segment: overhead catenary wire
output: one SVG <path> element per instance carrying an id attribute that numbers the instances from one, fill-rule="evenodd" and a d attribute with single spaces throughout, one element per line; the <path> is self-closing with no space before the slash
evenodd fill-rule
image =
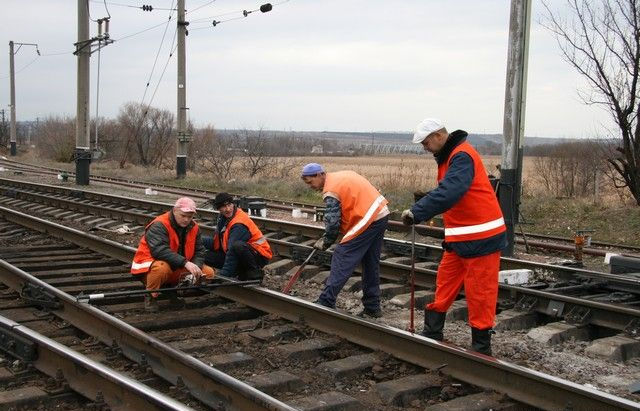
<path id="1" fill-rule="evenodd" d="M 211 0 L 197 7 L 192 10 L 187 10 L 185 14 L 194 13 L 194 12 L 214 3 L 217 0 Z"/>
<path id="2" fill-rule="evenodd" d="M 272 6 L 278 5 L 291 1 L 289 0 L 283 0 L 274 4 L 266 3 L 257 8 L 249 10 L 240 10 L 218 14 L 214 16 L 209 16 L 209 17 L 191 20 L 190 23 L 194 24 L 201 24 L 205 22 L 208 24 L 203 27 L 192 28 L 190 31 L 194 31 L 201 30 L 217 26 L 217 25 L 231 21 L 238 20 L 248 17 L 248 15 L 258 11 L 266 12 L 271 10 Z M 234 14 L 240 14 L 239 16 L 221 20 L 214 20 L 217 18 Z"/>
<path id="3" fill-rule="evenodd" d="M 160 44 L 157 51 L 151 71 L 147 80 L 145 88 L 141 102 L 143 105 L 151 80 L 154 73 L 158 58 L 162 49 L 171 18 L 172 18 L 174 1 L 172 0 L 171 6 L 171 10 L 169 14 L 169 18 L 166 24 L 161 40 Z M 177 27 L 174 36 L 174 40 L 172 43 L 173 46 L 177 33 Z"/>
<path id="4" fill-rule="evenodd" d="M 26 64 L 17 70 L 15 70 L 14 75 L 16 75 L 25 70 L 35 62 L 41 56 L 36 56 L 36 57 Z M 10 75 L 8 75 L 0 77 L 0 79 L 5 79 L 10 77 Z"/>
<path id="5" fill-rule="evenodd" d="M 105 5 L 105 9 L 107 4 L 110 5 L 121 7 L 123 7 L 139 9 L 143 10 L 143 5 L 139 5 L 139 6 L 127 4 L 111 2 L 107 2 L 106 0 L 88 0 L 95 3 L 103 3 L 103 1 Z M 151 10 L 176 10 L 172 8 L 155 7 L 154 5 Z"/>

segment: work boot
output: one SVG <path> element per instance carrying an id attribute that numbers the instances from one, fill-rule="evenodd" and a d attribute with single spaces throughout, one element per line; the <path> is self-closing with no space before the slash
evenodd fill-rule
<path id="1" fill-rule="evenodd" d="M 172 291 L 174 292 L 168 292 L 169 298 L 169 305 L 173 308 L 183 308 L 186 304 L 183 298 L 180 298 L 177 291 Z"/>
<path id="2" fill-rule="evenodd" d="M 151 294 L 147 294 L 146 296 L 145 294 L 144 307 L 146 312 L 151 313 L 156 313 L 159 311 L 159 307 L 157 299 L 158 298 L 154 298 Z"/>
<path id="3" fill-rule="evenodd" d="M 362 311 L 357 314 L 359 317 L 368 318 L 366 317 L 375 318 L 381 318 L 382 316 L 382 312 L 380 308 L 376 309 L 369 309 L 365 307 Z"/>
<path id="4" fill-rule="evenodd" d="M 443 330 L 446 316 L 446 312 L 438 312 L 426 309 L 425 308 L 424 323 L 424 328 L 422 332 L 422 335 L 428 338 L 434 339 L 439 341 L 443 341 Z"/>
<path id="5" fill-rule="evenodd" d="M 495 332 L 491 329 L 482 330 L 472 327 L 472 350 L 486 355 L 491 356 L 491 334 Z"/>
<path id="6" fill-rule="evenodd" d="M 262 269 L 260 268 L 254 268 L 256 269 L 251 269 L 247 270 L 244 274 L 239 276 L 240 281 L 262 280 L 264 273 Z"/>

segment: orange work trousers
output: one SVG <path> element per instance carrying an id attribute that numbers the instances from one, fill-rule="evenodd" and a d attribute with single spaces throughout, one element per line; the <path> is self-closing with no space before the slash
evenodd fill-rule
<path id="1" fill-rule="evenodd" d="M 433 302 L 425 306 L 427 310 L 439 312 L 446 312 L 455 300 L 462 286 L 464 286 L 467 303 L 469 324 L 473 327 L 482 330 L 488 329 L 494 326 L 498 289 L 498 276 L 500 261 L 500 251 L 480 257 L 463 258 L 450 251 L 445 251 L 437 272 L 435 297 Z"/>
<path id="2" fill-rule="evenodd" d="M 153 290 L 161 288 L 163 285 L 176 286 L 184 275 L 188 274 L 188 272 L 184 267 L 176 270 L 172 270 L 170 265 L 166 262 L 161 260 L 155 260 L 152 264 L 148 272 L 144 275 L 143 282 L 147 290 Z M 204 264 L 201 270 L 206 279 L 212 279 L 215 274 L 214 269 Z M 159 293 L 154 293 L 152 297 L 157 297 Z"/>

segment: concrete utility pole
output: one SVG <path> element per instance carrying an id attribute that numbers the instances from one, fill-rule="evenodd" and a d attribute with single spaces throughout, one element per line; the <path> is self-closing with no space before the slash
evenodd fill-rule
<path id="1" fill-rule="evenodd" d="M 531 10 L 531 0 L 511 0 L 511 6 L 505 100 L 503 135 L 503 143 L 500 184 L 498 195 L 507 228 L 508 246 L 502 253 L 506 256 L 512 256 L 514 251 L 514 235 L 515 226 L 518 222 L 521 186 L 524 130 L 529 39 Z"/>
<path id="2" fill-rule="evenodd" d="M 10 54 L 10 155 L 15 156 L 17 152 L 16 149 L 16 119 L 15 96 L 15 79 L 14 50 L 14 42 L 10 40 L 9 44 Z"/>
<path id="3" fill-rule="evenodd" d="M 37 43 L 15 43 L 11 41 L 9 42 L 10 64 L 10 105 L 11 109 L 10 120 L 10 155 L 15 156 L 17 152 L 16 149 L 16 112 L 15 89 L 15 70 L 14 55 L 19 51 L 22 46 L 35 46 L 38 57 L 40 54 Z M 18 45 L 18 50 L 14 50 L 14 45 Z"/>
<path id="4" fill-rule="evenodd" d="M 176 162 L 177 178 L 183 178 L 186 176 L 187 162 L 187 145 L 190 139 L 190 135 L 187 130 L 186 117 L 186 81 L 186 68 L 185 47 L 188 22 L 185 21 L 185 0 L 178 0 L 177 4 L 178 8 L 177 31 L 178 29 L 177 39 L 178 43 L 177 52 L 177 144 L 177 158 Z"/>
<path id="5" fill-rule="evenodd" d="M 91 160 L 90 141 L 90 114 L 89 110 L 90 72 L 91 40 L 89 36 L 89 2 L 85 0 L 78 0 L 78 39 L 76 44 L 77 66 L 77 103 L 76 126 L 76 146 L 75 151 L 76 173 L 76 185 L 89 185 L 90 165 Z"/>

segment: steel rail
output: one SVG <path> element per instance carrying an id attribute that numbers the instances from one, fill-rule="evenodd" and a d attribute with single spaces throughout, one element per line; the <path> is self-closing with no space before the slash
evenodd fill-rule
<path id="1" fill-rule="evenodd" d="M 51 311 L 56 315 L 90 335 L 94 336 L 107 345 L 111 345 L 115 341 L 122 350 L 123 354 L 138 363 L 144 354 L 155 374 L 174 385 L 180 375 L 192 395 L 204 403 L 215 408 L 222 403 L 239 410 L 248 409 L 293 410 L 289 406 L 230 376 L 187 355 L 96 308 L 83 303 L 78 303 L 74 297 L 5 262 L 0 259 L 0 281 L 15 290 L 22 290 L 25 284 L 32 284 L 56 297 L 59 302 L 63 305 L 62 309 Z M 46 233 L 126 262 L 130 262 L 135 249 L 99 237 L 0 207 L 0 211 L 6 220 Z"/>
<path id="2" fill-rule="evenodd" d="M 11 194 L 16 198 L 48 204 L 56 203 L 62 207 L 72 210 L 99 210 L 101 216 L 110 217 L 126 222 L 131 222 L 145 226 L 154 214 L 150 212 L 162 213 L 171 208 L 170 204 L 146 200 L 132 199 L 123 196 L 109 195 L 89 191 L 69 190 L 69 197 L 94 201 L 110 201 L 120 205 L 149 210 L 150 214 L 116 209 L 108 207 L 86 204 L 72 199 L 50 198 L 41 194 L 18 191 Z M 601 272 L 573 267 L 569 267 L 523 260 L 507 257 L 501 257 L 501 269 L 509 269 L 524 268 L 555 273 L 561 275 L 563 279 L 572 279 L 576 276 L 600 279 L 610 281 L 612 286 L 618 285 L 622 291 L 625 286 L 634 287 L 640 287 L 640 280 L 632 277 Z M 316 238 L 320 236 L 324 229 L 318 226 L 252 216 L 253 220 L 262 228 L 287 234 Z M 416 244 L 416 252 L 424 257 L 437 260 L 441 257 L 443 247 L 429 244 Z M 404 240 L 385 238 L 385 246 L 410 248 L 410 243 Z M 217 219 L 218 212 L 206 209 L 198 209 L 198 213 L 205 221 Z M 40 187 L 45 191 L 55 187 L 34 183 L 28 184 Z M 200 225 L 205 231 L 214 229 L 204 223 Z M 11 181 L 15 183 L 23 183 L 16 180 L 0 179 L 0 182 Z"/>
<path id="3" fill-rule="evenodd" d="M 279 315 L 293 321 L 301 321 L 324 332 L 333 333 L 355 343 L 389 353 L 401 359 L 417 365 L 432 369 L 438 368 L 445 364 L 443 372 L 463 381 L 503 393 L 518 401 L 545 409 L 560 409 L 571 407 L 578 409 L 638 409 L 639 404 L 625 399 L 490 357 L 409 333 L 398 329 L 357 318 L 287 295 L 260 287 L 220 289 L 216 294 L 258 309 Z M 71 233 L 65 239 L 89 248 L 96 242 L 104 242 L 104 246 L 96 250 L 125 262 L 131 261 L 135 252 L 134 248 L 110 241 L 105 241 L 96 236 L 69 229 L 53 223 L 27 216 L 20 216 L 14 211 L 0 207 L 0 211 L 7 220 L 17 222 L 31 220 L 30 227 L 36 226 L 53 235 L 62 235 L 66 232 Z M 92 307 L 74 307 L 73 311 L 82 311 Z M 0 260 L 0 269 L 8 265 Z M 23 272 L 21 276 L 34 278 Z M 84 323 L 88 318 L 76 322 Z M 110 336 L 105 339 L 109 341 L 114 338 Z M 133 328 L 133 332 L 142 333 Z M 65 314 L 66 309 L 59 314 Z M 95 310 L 105 316 L 103 312 Z"/>
<path id="4" fill-rule="evenodd" d="M 168 410 L 185 411 L 193 409 L 154 389 L 140 383 L 125 375 L 83 355 L 10 319 L 0 316 L 0 327 L 3 331 L 4 336 L 2 349 L 12 355 L 16 355 L 9 347 L 23 346 L 25 340 L 29 342 L 28 356 L 22 359 L 31 364 L 43 373 L 55 378 L 60 369 L 66 381 L 73 390 L 89 399 L 95 399 L 100 392 L 112 410 Z M 25 350 L 16 356 L 21 357 Z"/>
<path id="5" fill-rule="evenodd" d="M 126 186 L 140 188 L 152 186 L 162 188 L 161 191 L 174 194 L 195 194 L 200 198 L 209 198 L 217 193 L 213 191 L 183 188 L 179 186 L 133 180 L 123 178 L 92 175 L 90 177 L 99 181 L 117 183 Z M 288 211 L 295 207 L 300 208 L 306 212 L 314 212 L 316 208 L 324 206 L 313 204 L 291 202 L 287 205 L 265 199 L 267 207 Z M 570 252 L 574 251 L 575 247 L 558 244 L 551 244 L 545 241 L 534 241 L 517 238 L 516 243 L 521 244 L 527 243 L 534 247 Z M 440 238 L 444 238 L 444 232 L 442 226 L 431 226 L 427 224 L 420 224 L 415 227 L 419 234 Z M 31 170 L 36 169 L 48 170 L 52 174 L 64 171 L 70 175 L 75 174 L 70 171 L 22 163 L 9 159 L 1 161 L 24 167 L 31 167 Z M 590 244 L 608 248 L 617 248 L 630 250 L 636 253 L 640 252 L 640 247 L 629 245 L 615 244 L 593 240 Z M 525 233 L 524 237 L 529 237 L 563 242 L 573 243 L 574 239 L 557 236 L 552 236 L 534 233 Z M 392 231 L 409 232 L 408 228 L 398 221 L 391 220 L 388 225 Z M 606 255 L 607 251 L 591 247 L 584 247 L 581 251 L 585 254 L 600 256 Z"/>

